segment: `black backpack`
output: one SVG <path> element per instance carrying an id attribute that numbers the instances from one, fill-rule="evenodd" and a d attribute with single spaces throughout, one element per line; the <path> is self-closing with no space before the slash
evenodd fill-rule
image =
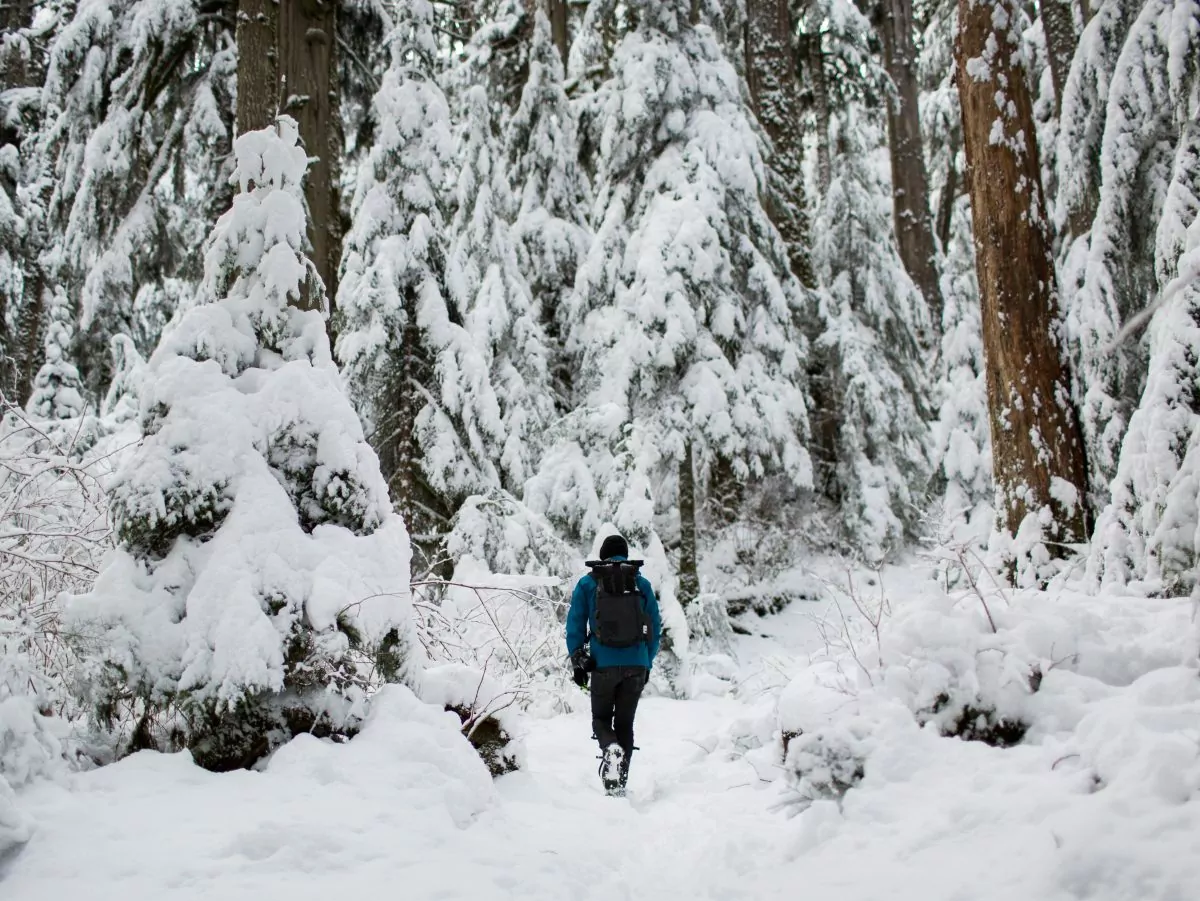
<path id="1" fill-rule="evenodd" d="M 651 636 L 651 621 L 644 608 L 645 600 L 637 584 L 638 571 L 644 561 L 638 560 L 622 561 L 586 561 L 596 585 L 595 637 L 599 644 L 613 648 L 625 648 L 649 641 Z"/>

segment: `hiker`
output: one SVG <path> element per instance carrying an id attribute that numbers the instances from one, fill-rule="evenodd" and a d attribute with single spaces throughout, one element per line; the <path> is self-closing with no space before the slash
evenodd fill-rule
<path id="1" fill-rule="evenodd" d="M 586 562 L 591 571 L 580 578 L 574 589 L 566 624 L 566 639 L 575 682 L 586 689 L 590 677 L 593 732 L 601 751 L 600 777 L 608 794 L 624 794 L 634 743 L 633 725 L 637 705 L 659 647 L 661 635 L 660 611 L 650 583 L 639 571 L 642 561 L 630 561 L 628 544 L 621 535 L 609 535 L 601 544 L 598 560 Z"/>

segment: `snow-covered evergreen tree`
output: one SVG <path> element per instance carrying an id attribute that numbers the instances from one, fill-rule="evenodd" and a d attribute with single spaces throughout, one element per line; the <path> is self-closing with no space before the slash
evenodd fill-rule
<path id="1" fill-rule="evenodd" d="M 986 540 L 992 528 L 994 492 L 991 464 L 991 443 L 981 319 L 968 197 L 962 196 L 957 203 L 943 265 L 942 290 L 945 305 L 935 398 L 941 403 L 933 428 L 933 460 L 936 480 L 943 493 L 943 523 L 951 540 Z"/>
<path id="2" fill-rule="evenodd" d="M 1110 87 L 1116 65 L 1130 27 L 1139 10 L 1139 3 L 1123 0 L 1107 0 L 1097 5 L 1080 38 L 1063 93 L 1056 153 L 1056 182 L 1058 190 L 1053 212 L 1057 231 L 1075 240 L 1085 235 L 1090 229 L 1098 201 L 1101 172 L 1101 145 L 1103 140 Z M 1086 242 L 1081 251 L 1086 255 Z"/>
<path id="3" fill-rule="evenodd" d="M 92 399 L 98 398 L 108 382 L 108 338 L 125 332 L 147 352 L 180 298 L 189 294 L 201 275 L 194 255 L 185 249 L 198 246 L 228 195 L 226 189 L 237 66 L 231 18 L 208 14 L 202 0 L 80 0 L 71 19 L 55 37 L 41 103 L 45 122 L 38 142 L 38 182 L 46 197 L 46 237 L 41 263 L 51 284 L 63 284 L 81 314 L 80 351 L 76 359 Z"/>
<path id="4" fill-rule="evenodd" d="M 572 373 L 563 338 L 569 333 L 568 303 L 577 270 L 590 242 L 587 220 L 591 187 L 577 160 L 578 144 L 575 121 L 563 85 L 564 75 L 561 57 L 554 43 L 547 18 L 540 10 L 535 16 L 527 77 L 518 106 L 508 122 L 506 134 L 507 178 L 517 197 L 518 207 L 512 229 L 520 266 L 540 310 L 541 322 L 547 337 L 556 398 L 562 407 L 569 405 Z"/>
<path id="5" fill-rule="evenodd" d="M 1110 582 L 1145 580 L 1170 592 L 1197 590 L 1196 568 L 1200 552 L 1200 385 L 1197 351 L 1200 343 L 1200 66 L 1200 5 L 1193 4 L 1193 24 L 1189 30 L 1183 18 L 1177 36 L 1192 38 L 1191 57 L 1178 56 L 1169 76 L 1184 91 L 1186 118 L 1171 163 L 1171 174 L 1154 238 L 1158 291 L 1152 288 L 1146 384 L 1122 444 L 1110 502 L 1097 524 L 1090 571 Z M 1185 40 L 1173 44 L 1180 50 L 1187 49 Z"/>
<path id="6" fill-rule="evenodd" d="M 862 109 L 852 106 L 835 114 L 832 126 L 831 181 L 814 227 L 814 259 L 821 288 L 822 333 L 816 351 L 823 357 L 821 393 L 832 417 L 830 453 L 835 467 L 832 489 L 848 542 L 870 560 L 877 560 L 914 534 L 922 496 L 930 475 L 929 370 L 923 359 L 931 327 L 927 305 L 904 269 L 893 236 L 889 204 L 890 190 L 880 177 L 878 162 L 871 158 L 884 146 L 881 130 Z"/>
<path id="7" fill-rule="evenodd" d="M 57 287 L 54 291 L 48 314 L 43 344 L 43 363 L 33 381 L 33 392 L 27 405 L 30 414 L 42 420 L 59 420 L 72 419 L 81 415 L 86 407 L 78 370 L 71 360 L 73 323 L 73 311 L 63 288 Z"/>
<path id="8" fill-rule="evenodd" d="M 1064 95 L 1064 142 L 1080 138 L 1094 145 L 1096 99 L 1082 102 L 1079 92 L 1108 89 L 1099 150 L 1098 206 L 1086 242 L 1075 242 L 1064 265 L 1064 307 L 1069 344 L 1079 383 L 1081 419 L 1088 448 L 1093 502 L 1103 505 L 1130 417 L 1146 384 L 1147 358 L 1145 343 L 1132 338 L 1126 325 L 1136 320 L 1172 272 L 1183 232 L 1168 209 L 1185 125 L 1189 122 L 1200 49 L 1200 5 L 1193 0 L 1144 0 L 1129 29 L 1107 83 L 1101 69 L 1125 14 L 1104 6 L 1086 30 Z M 1093 178 L 1089 157 L 1068 156 L 1060 172 L 1066 209 L 1077 209 Z M 1175 233 L 1175 254 L 1156 253 L 1164 228 Z"/>
<path id="9" fill-rule="evenodd" d="M 491 390 L 463 395 L 458 413 L 473 434 L 486 445 L 482 448 L 507 490 L 517 493 L 536 468 L 541 436 L 553 413 L 549 376 L 549 353 L 539 311 L 519 266 L 508 222 L 513 206 L 500 147 L 494 137 L 486 92 L 480 85 L 466 92 L 466 114 L 459 140 L 456 206 L 445 280 L 456 317 L 486 364 Z M 453 489 L 454 470 L 447 468 L 440 473 L 448 488 Z M 492 411 L 490 397 L 494 397 L 497 409 Z"/>
<path id="10" fill-rule="evenodd" d="M 435 79 L 436 44 L 432 32 L 432 9 L 425 0 L 412 0 L 396 7 L 394 28 L 388 38 L 391 61 L 372 103 L 376 132 L 370 151 L 359 168 L 344 252 L 337 304 L 339 318 L 337 353 L 391 489 L 392 497 L 415 533 L 442 531 L 453 513 L 443 485 L 433 486 L 427 455 L 435 447 L 458 467 L 468 491 L 490 484 L 475 448 L 451 426 L 437 436 L 432 423 L 445 425 L 454 411 L 433 413 L 444 404 L 459 405 L 461 391 L 439 387 L 441 377 L 457 375 L 481 380 L 483 365 L 458 324 L 452 322 L 444 291 L 446 256 L 446 183 L 453 154 L 449 107 Z M 433 446 L 421 443 L 421 435 L 435 438 Z"/>
<path id="11" fill-rule="evenodd" d="M 788 269 L 786 252 L 760 201 L 765 169 L 735 71 L 724 58 L 710 27 L 690 24 L 691 4 L 669 0 L 642 4 L 637 30 L 624 37 L 612 60 L 613 77 L 599 89 L 606 114 L 594 217 L 598 233 L 577 279 L 569 346 L 578 361 L 580 401 L 534 487 L 538 502 L 572 536 L 584 536 L 608 518 L 633 541 L 646 541 L 654 532 L 654 511 L 670 503 L 677 467 L 691 444 L 701 484 L 717 459 L 726 459 L 738 479 L 749 479 L 770 470 L 783 470 L 798 484 L 811 484 L 802 360 L 805 344 L 796 324 L 805 300 Z M 562 497 L 545 486 L 575 483 L 571 495 L 589 507 L 566 509 Z M 702 21 L 716 13 L 703 4 Z"/>
<path id="12" fill-rule="evenodd" d="M 94 717 L 108 727 L 123 719 L 133 730 L 128 747 L 186 745 L 202 765 L 216 770 L 249 765 L 296 732 L 352 733 L 363 715 L 369 683 L 412 677 L 419 664 L 408 604 L 408 540 L 402 521 L 391 511 L 387 489 L 330 358 L 323 311 L 298 306 L 315 295 L 324 299 L 314 264 L 304 254 L 306 221 L 301 184 L 307 163 L 294 121 L 282 117 L 275 128 L 241 135 L 235 143 L 237 196 L 208 239 L 198 299 L 166 331 L 140 384 L 143 440 L 118 472 L 111 491 L 120 548 L 102 571 L 92 592 L 74 599 L 69 611 L 75 624 L 100 633 L 89 689 Z"/>

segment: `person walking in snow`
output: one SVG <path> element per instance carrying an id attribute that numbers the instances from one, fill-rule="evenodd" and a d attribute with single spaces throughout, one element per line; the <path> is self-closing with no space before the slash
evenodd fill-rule
<path id="1" fill-rule="evenodd" d="M 601 544 L 598 560 L 586 562 L 591 571 L 580 578 L 574 589 L 566 624 L 566 640 L 576 683 L 587 688 L 589 674 L 593 731 L 601 751 L 600 778 L 608 794 L 624 794 L 635 740 L 633 728 L 636 709 L 661 641 L 661 620 L 658 604 L 649 581 L 638 571 L 643 562 L 629 560 L 628 544 L 621 535 L 609 535 Z"/>

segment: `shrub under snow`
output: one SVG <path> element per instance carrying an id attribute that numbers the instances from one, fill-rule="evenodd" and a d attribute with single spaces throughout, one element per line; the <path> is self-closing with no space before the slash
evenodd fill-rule
<path id="1" fill-rule="evenodd" d="M 100 633 L 89 681 L 93 717 L 103 725 L 132 729 L 129 748 L 187 746 L 202 765 L 216 770 L 250 765 L 296 733 L 352 734 L 363 719 L 368 686 L 405 677 L 414 663 L 408 584 L 409 549 L 405 526 L 391 510 L 378 462 L 341 387 L 326 338 L 323 287 L 304 251 L 305 217 L 301 184 L 307 161 L 293 121 L 284 117 L 272 128 L 243 135 L 235 142 L 237 195 L 231 209 L 219 219 L 205 251 L 205 277 L 197 301 L 175 319 L 149 362 L 138 392 L 143 439 L 112 480 L 112 502 L 120 544 L 88 594 L 74 598 L 68 612 L 75 625 Z"/>
<path id="2" fill-rule="evenodd" d="M 1186 599 L 1151 599 L 1086 594 L 1058 586 L 1051 592 L 1009 591 L 981 583 L 978 589 L 932 596 L 926 584 L 919 595 L 891 602 L 875 628 L 870 605 L 851 593 L 835 598 L 825 657 L 793 681 L 780 697 L 778 725 L 785 744 L 785 768 L 801 809 L 821 799 L 840 798 L 860 782 L 877 787 L 891 779 L 897 750 L 926 744 L 923 734 L 981 742 L 994 748 L 1031 747 L 1038 756 L 1086 777 L 1089 789 L 1106 792 L 1104 803 L 1119 806 L 1136 795 L 1170 802 L 1155 811 L 1151 800 L 1137 829 L 1145 832 L 1181 830 L 1185 819 L 1169 813 L 1170 805 L 1196 799 L 1200 788 L 1200 756 L 1197 752 L 1200 682 L 1192 604 Z M 933 745 L 920 753 L 952 754 Z M 1200 823 L 1200 806 L 1193 805 L 1192 823 Z"/>

